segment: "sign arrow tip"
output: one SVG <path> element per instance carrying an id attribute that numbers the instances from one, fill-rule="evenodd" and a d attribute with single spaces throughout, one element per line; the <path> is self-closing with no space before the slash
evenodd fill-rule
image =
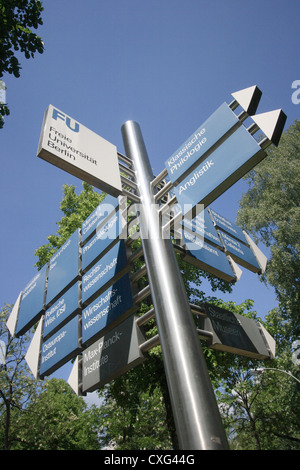
<path id="1" fill-rule="evenodd" d="M 246 112 L 248 114 L 251 116 L 254 115 L 257 109 L 262 93 L 260 89 L 255 85 L 245 89 L 236 92 L 231 94 L 233 97 Z"/>
<path id="2" fill-rule="evenodd" d="M 276 110 L 252 116 L 253 121 L 257 124 L 267 137 L 274 145 L 278 146 L 282 132 L 283 132 L 284 127 L 287 117 L 281 109 Z"/>

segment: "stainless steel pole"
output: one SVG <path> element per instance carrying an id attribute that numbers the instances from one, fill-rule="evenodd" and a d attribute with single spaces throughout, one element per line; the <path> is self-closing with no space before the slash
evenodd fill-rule
<path id="1" fill-rule="evenodd" d="M 142 203 L 139 208 L 141 214 L 140 224 L 147 222 L 148 237 L 141 237 L 145 260 L 156 317 L 168 385 L 180 448 L 186 450 L 223 450 L 229 448 L 210 381 L 205 361 L 195 327 L 185 289 L 174 252 L 171 240 L 162 238 L 153 193 L 151 189 L 151 182 L 154 178 L 140 128 L 136 122 L 128 121 L 122 125 L 122 133 L 126 155 L 133 160 L 136 173 L 136 180 Z M 146 228 L 140 225 L 142 231 Z"/>

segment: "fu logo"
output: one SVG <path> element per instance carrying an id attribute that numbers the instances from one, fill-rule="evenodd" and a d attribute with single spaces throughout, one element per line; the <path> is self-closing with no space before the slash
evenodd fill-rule
<path id="1" fill-rule="evenodd" d="M 74 132 L 78 133 L 79 131 L 79 125 L 76 121 L 72 120 L 71 122 L 71 118 L 67 116 L 61 112 L 54 108 L 53 111 L 52 118 L 57 121 L 59 119 L 60 119 L 65 122 L 68 128 Z"/>

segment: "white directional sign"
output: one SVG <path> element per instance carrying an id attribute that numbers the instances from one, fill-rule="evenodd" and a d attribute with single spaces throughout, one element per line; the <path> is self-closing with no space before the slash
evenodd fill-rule
<path id="1" fill-rule="evenodd" d="M 117 150 L 115 146 L 50 104 L 45 114 L 38 149 L 38 157 L 43 159 L 100 189 L 114 196 L 120 195 L 122 191 L 118 161 Z"/>

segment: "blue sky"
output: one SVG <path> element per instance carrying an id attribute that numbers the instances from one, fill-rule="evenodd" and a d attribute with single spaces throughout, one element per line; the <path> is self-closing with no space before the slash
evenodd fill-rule
<path id="1" fill-rule="evenodd" d="M 81 181 L 44 161 L 37 158 L 36 154 L 44 112 L 50 103 L 117 146 L 119 152 L 124 152 L 120 128 L 124 122 L 131 119 L 140 123 L 154 173 L 158 174 L 164 167 L 164 161 L 225 101 L 229 104 L 232 100 L 231 93 L 256 84 L 264 92 L 257 112 L 264 112 L 282 108 L 287 115 L 286 129 L 299 116 L 300 106 L 292 103 L 292 82 L 300 79 L 299 60 L 299 23 L 300 3 L 294 0 L 279 1 L 275 0 L 246 1 L 228 0 L 150 0 L 143 2 L 136 0 L 50 0 L 44 1 L 43 24 L 38 31 L 45 44 L 45 53 L 30 60 L 22 59 L 21 77 L 17 79 L 7 75 L 3 77 L 7 87 L 7 100 L 11 113 L 0 132 L 1 166 L 1 242 L 0 295 L 1 307 L 5 303 L 14 303 L 19 293 L 36 273 L 34 250 L 45 243 L 48 235 L 56 232 L 61 213 L 59 209 L 63 184 L 75 184 L 78 193 L 81 189 Z M 220 298 L 240 303 L 249 297 L 255 300 L 254 307 L 262 317 L 277 304 L 272 289 L 260 283 L 256 275 L 244 269 L 242 277 L 230 297 L 220 293 Z M 213 203 L 212 208 L 234 222 L 242 194 L 247 190 L 247 184 L 241 180 Z"/>

